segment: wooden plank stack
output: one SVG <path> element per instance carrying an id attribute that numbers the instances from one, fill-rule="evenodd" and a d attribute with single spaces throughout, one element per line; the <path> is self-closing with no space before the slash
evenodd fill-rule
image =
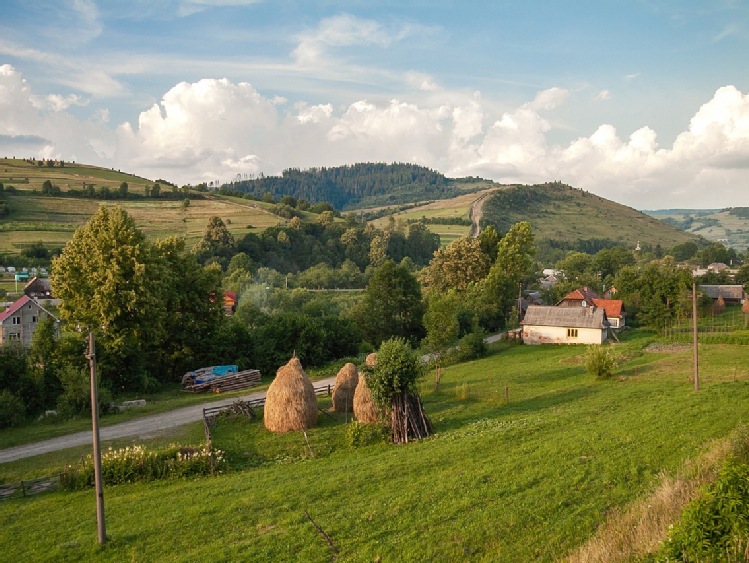
<path id="1" fill-rule="evenodd" d="M 261 381 L 260 371 L 251 369 L 224 376 L 218 377 L 206 383 L 187 385 L 183 389 L 196 393 L 211 392 L 218 393 L 241 390 L 260 385 Z"/>

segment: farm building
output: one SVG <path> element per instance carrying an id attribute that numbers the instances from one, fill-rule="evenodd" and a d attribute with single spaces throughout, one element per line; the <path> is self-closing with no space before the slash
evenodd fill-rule
<path id="1" fill-rule="evenodd" d="M 39 299 L 51 299 L 52 297 L 51 286 L 49 280 L 44 278 L 40 278 L 35 276 L 36 277 L 31 278 L 24 288 L 24 294 L 30 298 Z"/>
<path id="2" fill-rule="evenodd" d="M 738 304 L 743 303 L 747 296 L 742 285 L 699 285 L 698 290 L 715 301 L 719 299 L 719 297 L 723 297 L 725 304 Z"/>
<path id="3" fill-rule="evenodd" d="M 606 340 L 609 323 L 604 309 L 595 306 L 583 307 L 566 307 L 540 306 L 530 305 L 527 310 L 525 318 L 522 322 L 522 329 L 523 341 L 527 344 L 600 344 Z"/>
<path id="4" fill-rule="evenodd" d="M 28 296 L 24 296 L 14 303 L 6 310 L 0 313 L 0 344 L 11 342 L 19 343 L 26 347 L 30 347 L 33 335 L 40 320 L 46 317 L 50 317 L 57 320 L 57 318 Z"/>

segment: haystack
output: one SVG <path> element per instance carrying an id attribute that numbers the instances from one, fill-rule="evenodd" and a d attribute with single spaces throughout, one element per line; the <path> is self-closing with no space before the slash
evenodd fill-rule
<path id="1" fill-rule="evenodd" d="M 267 429 L 273 432 L 283 432 L 305 430 L 315 425 L 317 418 L 317 400 L 313 386 L 303 369 L 298 358 L 293 358 L 285 365 L 278 369 L 275 379 L 268 388 L 264 409 L 264 424 Z"/>
<path id="2" fill-rule="evenodd" d="M 359 377 L 358 371 L 356 367 L 353 363 L 346 363 L 337 374 L 335 383 L 332 394 L 332 408 L 334 412 L 343 413 L 349 413 L 353 412 L 353 408 L 354 394 L 358 383 Z"/>
<path id="3" fill-rule="evenodd" d="M 373 400 L 371 392 L 366 383 L 366 376 L 363 374 L 359 374 L 358 383 L 355 390 L 353 400 L 353 410 L 355 418 L 360 422 L 366 424 L 378 422 L 380 419 L 380 412 Z"/>
<path id="4" fill-rule="evenodd" d="M 366 356 L 365 360 L 365 364 L 370 367 L 375 367 L 377 362 L 377 354 L 375 353 L 371 353 Z"/>

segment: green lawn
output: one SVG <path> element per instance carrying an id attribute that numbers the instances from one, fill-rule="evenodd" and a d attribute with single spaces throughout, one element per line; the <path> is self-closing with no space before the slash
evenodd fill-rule
<path id="1" fill-rule="evenodd" d="M 611 508 L 630 502 L 650 490 L 660 471 L 674 471 L 686 458 L 696 456 L 710 441 L 726 435 L 749 413 L 748 347 L 714 344 L 701 346 L 701 391 L 695 394 L 691 384 L 691 350 L 659 354 L 643 352 L 651 337 L 636 332 L 618 349 L 628 358 L 619 375 L 609 381 L 595 381 L 579 365 L 584 347 L 520 346 L 502 350 L 485 359 L 446 368 L 438 393 L 427 379 L 422 384 L 425 407 L 435 426 L 436 435 L 422 442 L 399 446 L 382 444 L 352 449 L 346 442 L 347 424 L 320 415 L 320 426 L 307 432 L 309 447 L 300 433 L 277 435 L 266 432 L 260 422 L 221 420 L 214 433 L 214 445 L 226 450 L 234 471 L 214 478 L 109 487 L 105 490 L 109 544 L 97 547 L 93 491 L 74 493 L 61 492 L 0 503 L 0 538 L 9 560 L 104 561 L 331 560 L 331 550 L 303 513 L 306 509 L 341 551 L 337 561 L 407 560 L 432 561 L 554 561 L 587 539 Z M 201 439 L 199 423 L 175 439 Z M 19 474 L 13 463 L 2 469 Z M 505 385 L 509 391 L 510 404 L 504 402 Z"/>

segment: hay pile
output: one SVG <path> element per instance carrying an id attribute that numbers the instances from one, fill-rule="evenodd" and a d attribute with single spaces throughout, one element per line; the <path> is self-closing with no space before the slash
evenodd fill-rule
<path id="1" fill-rule="evenodd" d="M 373 401 L 371 392 L 366 383 L 366 376 L 360 373 L 353 399 L 353 410 L 355 418 L 362 423 L 368 424 L 378 422 L 381 418 L 379 410 Z"/>
<path id="2" fill-rule="evenodd" d="M 293 358 L 285 365 L 278 369 L 275 379 L 268 388 L 264 410 L 264 424 L 267 429 L 273 432 L 285 432 L 297 430 L 305 430 L 315 425 L 317 418 L 317 399 L 311 382 L 304 371 L 298 358 Z"/>
<path id="3" fill-rule="evenodd" d="M 375 353 L 371 353 L 366 356 L 365 363 L 367 366 L 372 367 L 376 366 L 377 360 L 377 354 Z"/>
<path id="4" fill-rule="evenodd" d="M 354 395 L 359 379 L 359 374 L 356 366 L 352 363 L 346 363 L 338 373 L 336 379 L 332 395 L 332 411 L 340 413 L 353 413 L 353 408 Z"/>

